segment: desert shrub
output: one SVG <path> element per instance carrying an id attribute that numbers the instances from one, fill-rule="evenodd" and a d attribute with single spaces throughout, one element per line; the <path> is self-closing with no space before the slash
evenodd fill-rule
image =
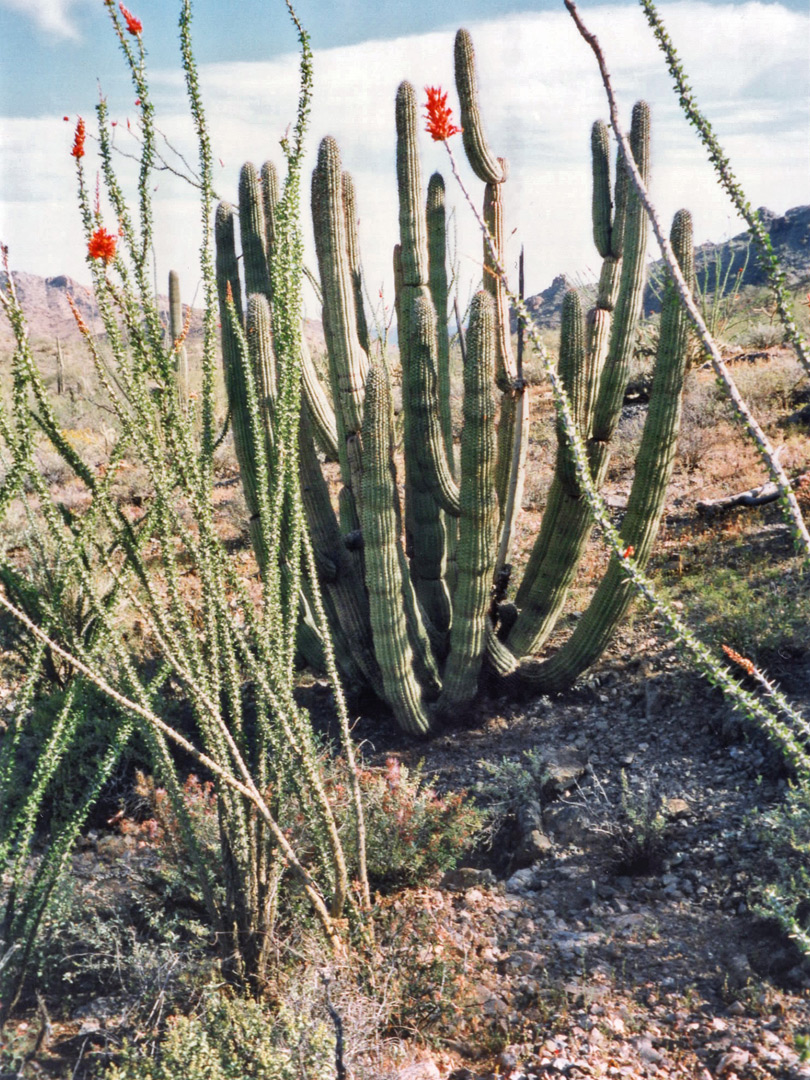
<path id="1" fill-rule="evenodd" d="M 65 1009 L 100 996 L 113 999 L 126 1025 L 136 1025 L 151 1017 L 155 1020 L 163 1010 L 187 1005 L 192 996 L 192 984 L 210 976 L 213 960 L 210 945 L 210 929 L 201 918 L 183 908 L 148 907 L 149 889 L 139 873 L 122 881 L 121 870 L 97 868 L 91 881 L 85 882 L 79 874 L 60 879 L 47 906 L 27 960 L 28 986 L 35 986 L 38 992 Z"/>
<path id="2" fill-rule="evenodd" d="M 784 330 L 782 326 L 771 323 L 760 322 L 750 328 L 747 335 L 749 343 L 756 348 L 767 348 L 781 344 L 784 339 Z"/>
<path id="3" fill-rule="evenodd" d="M 366 856 L 369 879 L 376 888 L 422 883 L 436 874 L 453 867 L 475 841 L 482 827 L 482 815 L 464 790 L 440 796 L 424 774 L 422 765 L 410 770 L 394 758 L 389 758 L 384 768 L 363 768 L 359 774 L 366 815 Z M 137 814 L 123 816 L 118 824 L 120 831 L 154 850 L 158 859 L 155 870 L 162 883 L 161 892 L 168 890 L 177 898 L 188 893 L 193 880 L 187 848 L 174 811 L 165 791 L 151 778 L 138 773 L 135 788 L 140 801 Z M 210 781 L 203 783 L 192 773 L 183 786 L 189 819 L 193 822 L 201 849 L 213 867 L 221 865 L 217 819 L 217 796 Z M 320 764 L 326 778 L 326 787 L 352 868 L 356 871 L 357 853 L 345 761 L 324 756 Z M 307 851 L 316 841 L 307 818 L 298 812 L 282 819 L 297 847 Z"/>
<path id="4" fill-rule="evenodd" d="M 378 899 L 375 908 L 376 941 L 368 950 L 360 950 L 362 961 L 360 984 L 367 995 L 380 1001 L 381 1005 L 378 1021 L 379 1030 L 387 1036 L 415 1036 L 421 1041 L 432 1041 L 457 1030 L 460 1010 L 468 987 L 465 943 L 460 942 L 454 922 L 451 896 L 443 891 L 423 888 L 384 896 Z"/>
<path id="5" fill-rule="evenodd" d="M 751 366 L 742 364 L 737 371 L 737 380 L 739 388 L 754 411 L 768 418 L 774 414 L 780 416 L 793 407 L 797 389 L 804 384 L 807 377 L 794 357 L 790 356 L 776 356 L 766 365 Z"/>
<path id="6" fill-rule="evenodd" d="M 464 790 L 440 796 L 424 776 L 422 765 L 410 770 L 394 758 L 389 758 L 384 770 L 366 770 L 360 775 L 366 813 L 368 878 L 378 887 L 422 883 L 436 873 L 452 868 L 475 841 L 482 827 L 482 815 Z"/>
<path id="7" fill-rule="evenodd" d="M 325 1021 L 310 1027 L 297 1014 L 283 1006 L 273 1015 L 260 1003 L 231 999 L 213 989 L 205 998 L 198 1015 L 172 1017 L 154 1053 L 134 1045 L 126 1045 L 118 1062 L 103 1073 L 105 1080 L 226 1080 L 331 1080 L 335 1074 L 334 1033 Z"/>
<path id="8" fill-rule="evenodd" d="M 694 471 L 702 467 L 706 455 L 717 442 L 717 425 L 720 418 L 728 415 L 728 410 L 724 399 L 720 399 L 698 381 L 696 375 L 693 371 L 687 378 L 683 397 L 680 428 L 678 436 L 677 453 L 680 464 L 690 472 Z"/>
<path id="9" fill-rule="evenodd" d="M 660 869 L 666 847 L 667 820 L 664 810 L 665 800 L 654 778 L 634 777 L 632 784 L 626 771 L 622 769 L 620 807 L 610 830 L 615 868 L 618 873 L 639 874 L 654 872 Z"/>
<path id="10" fill-rule="evenodd" d="M 796 566 L 766 565 L 754 561 L 754 553 L 740 541 L 739 558 L 728 552 L 722 557 L 738 565 L 723 565 L 714 560 L 708 565 L 695 567 L 687 578 L 681 579 L 680 595 L 689 595 L 690 621 L 701 626 L 704 637 L 719 649 L 725 643 L 753 661 L 767 666 L 776 654 L 803 653 L 809 648 L 808 619 L 810 600 L 807 581 Z"/>
<path id="11" fill-rule="evenodd" d="M 483 807 L 486 835 L 492 840 L 521 806 L 539 800 L 546 775 L 547 765 L 541 751 L 535 748 L 524 751 L 519 759 L 503 757 L 498 763 L 482 759 L 479 763 L 487 777 L 476 783 L 475 791 Z"/>
<path id="12" fill-rule="evenodd" d="M 761 846 L 760 883 L 754 890 L 754 907 L 758 914 L 777 922 L 784 932 L 794 940 L 803 954 L 810 957 L 810 779 L 803 775 L 799 781 L 790 787 L 784 801 L 768 810 L 755 814 L 751 820 L 752 829 Z"/>

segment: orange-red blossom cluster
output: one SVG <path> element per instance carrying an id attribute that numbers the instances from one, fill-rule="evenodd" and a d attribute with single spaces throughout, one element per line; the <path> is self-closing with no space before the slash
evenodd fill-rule
<path id="1" fill-rule="evenodd" d="M 110 233 L 100 225 L 92 235 L 88 243 L 88 253 L 91 258 L 96 259 L 101 259 L 104 263 L 108 263 L 114 259 L 116 252 L 116 248 L 118 239 L 116 235 Z"/>
<path id="2" fill-rule="evenodd" d="M 462 129 L 452 123 L 452 110 L 447 104 L 447 92 L 442 93 L 441 87 L 424 87 L 427 98 L 425 109 L 426 129 L 434 141 L 443 141 L 456 134 L 460 133 Z"/>
<path id="3" fill-rule="evenodd" d="M 756 671 L 755 664 L 749 659 L 744 657 L 735 650 L 723 643 L 722 648 L 724 652 L 729 658 L 733 662 L 739 666 L 749 675 L 754 675 Z"/>
<path id="4" fill-rule="evenodd" d="M 140 35 L 143 29 L 142 22 L 138 19 L 125 7 L 123 3 L 119 3 L 119 8 L 124 19 L 125 19 L 128 32 L 134 36 Z"/>

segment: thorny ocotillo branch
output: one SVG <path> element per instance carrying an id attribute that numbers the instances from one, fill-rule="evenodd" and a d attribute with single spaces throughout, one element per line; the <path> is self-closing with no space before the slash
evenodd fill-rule
<path id="1" fill-rule="evenodd" d="M 806 558 L 810 558 L 810 537 L 788 477 L 784 471 L 768 438 L 753 416 L 739 391 L 701 314 L 687 285 L 634 160 L 627 137 L 620 125 L 616 100 L 603 52 L 596 37 L 584 24 L 573 0 L 563 0 L 581 35 L 594 52 L 608 99 L 611 125 L 616 136 L 627 175 L 636 190 L 651 224 L 670 275 L 716 373 L 725 386 L 735 408 L 764 459 L 788 515 L 795 542 Z"/>

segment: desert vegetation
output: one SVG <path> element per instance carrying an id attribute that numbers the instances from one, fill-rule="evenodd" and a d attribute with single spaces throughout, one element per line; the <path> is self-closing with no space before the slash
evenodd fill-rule
<path id="1" fill-rule="evenodd" d="M 695 260 L 687 208 L 663 231 L 648 191 L 650 110 L 639 101 L 624 135 L 605 58 L 573 4 L 566 4 L 602 70 L 611 122 L 592 126 L 592 231 L 602 270 L 593 288 L 565 292 L 558 330 L 538 329 L 522 291 L 502 266 L 509 165 L 492 150 L 470 33 L 455 36 L 457 119 L 444 88 L 399 85 L 394 111 L 400 239 L 394 254 L 396 335 L 373 323 L 364 289 L 354 188 L 334 139 L 323 139 L 310 187 L 301 167 L 313 81 L 309 35 L 288 3 L 300 46 L 298 111 L 282 144 L 283 162 L 244 165 L 233 204 L 214 201 L 211 146 L 192 44 L 191 3 L 180 4 L 182 66 L 199 148 L 201 313 L 184 306 L 176 273 L 160 299 L 152 280 L 153 192 L 160 120 L 152 104 L 141 20 L 123 5 L 106 4 L 139 107 L 140 171 L 134 202 L 122 187 L 105 99 L 95 109 L 102 178 L 95 193 L 84 164 L 90 121 L 78 119 L 72 150 L 95 303 L 67 293 L 76 331 L 55 339 L 33 320 L 6 249 L 2 299 L 11 342 L 0 360 L 0 1066 L 7 1076 L 105 1077 L 109 1080 L 356 1077 L 802 1076 L 809 1042 L 807 564 L 808 443 L 807 276 L 787 278 L 694 97 L 656 8 L 642 0 L 684 108 L 751 234 L 750 251 Z M 446 238 L 450 198 L 481 224 L 480 288 L 461 312 Z M 422 181 L 418 140 L 426 135 L 447 148 L 449 173 Z M 303 323 L 301 295 L 308 278 L 323 304 L 322 332 Z M 313 218 L 318 274 L 305 264 L 303 214 Z M 467 191 L 456 167 L 462 148 L 482 189 Z M 654 232 L 663 258 L 648 285 L 647 236 Z M 759 260 L 766 283 L 743 285 L 748 260 Z"/>

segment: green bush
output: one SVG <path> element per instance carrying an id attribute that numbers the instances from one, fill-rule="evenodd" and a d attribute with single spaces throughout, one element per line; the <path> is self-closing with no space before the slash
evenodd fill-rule
<path id="1" fill-rule="evenodd" d="M 778 923 L 786 934 L 794 940 L 803 954 L 810 957 L 810 778 L 805 776 L 790 788 L 785 801 L 766 811 L 754 815 L 752 819 L 753 830 L 761 846 L 761 858 L 759 862 L 762 884 L 755 889 L 754 908 L 757 913 Z"/>
<path id="2" fill-rule="evenodd" d="M 366 820 L 366 850 L 369 879 L 377 888 L 405 884 L 421 884 L 432 875 L 452 868 L 471 846 L 482 829 L 483 817 L 465 791 L 453 792 L 440 796 L 423 775 L 423 765 L 411 770 L 392 757 L 387 760 L 385 769 L 368 769 L 361 772 Z"/>
<path id="3" fill-rule="evenodd" d="M 483 816 L 464 791 L 439 795 L 424 775 L 422 765 L 410 770 L 392 756 L 383 768 L 363 768 L 359 773 L 365 813 L 367 870 L 371 883 L 378 888 L 421 883 L 435 874 L 454 867 L 482 830 Z M 125 816 L 119 826 L 123 833 L 135 836 L 139 842 L 154 847 L 158 857 L 157 874 L 168 888 L 188 880 L 188 858 L 174 812 L 163 790 L 151 778 L 138 773 L 136 788 L 147 816 L 138 823 Z M 352 873 L 357 871 L 356 839 L 347 769 L 342 757 L 331 761 L 325 754 L 321 759 L 328 798 L 335 815 Z M 210 783 L 202 784 L 191 774 L 183 786 L 187 808 L 204 851 L 214 867 L 221 864 L 216 828 L 217 798 Z M 295 811 L 282 819 L 300 850 L 306 850 L 317 841 L 303 815 Z"/>
<path id="4" fill-rule="evenodd" d="M 125 1045 L 119 1061 L 104 1072 L 105 1080 L 254 1080 L 332 1080 L 335 1074 L 334 1033 L 324 1021 L 309 1029 L 301 1019 L 283 1007 L 272 1018 L 266 1008 L 256 1002 L 227 998 L 214 991 L 206 998 L 199 1016 L 170 1018 L 167 1028 L 154 1053 L 130 1044 Z"/>

